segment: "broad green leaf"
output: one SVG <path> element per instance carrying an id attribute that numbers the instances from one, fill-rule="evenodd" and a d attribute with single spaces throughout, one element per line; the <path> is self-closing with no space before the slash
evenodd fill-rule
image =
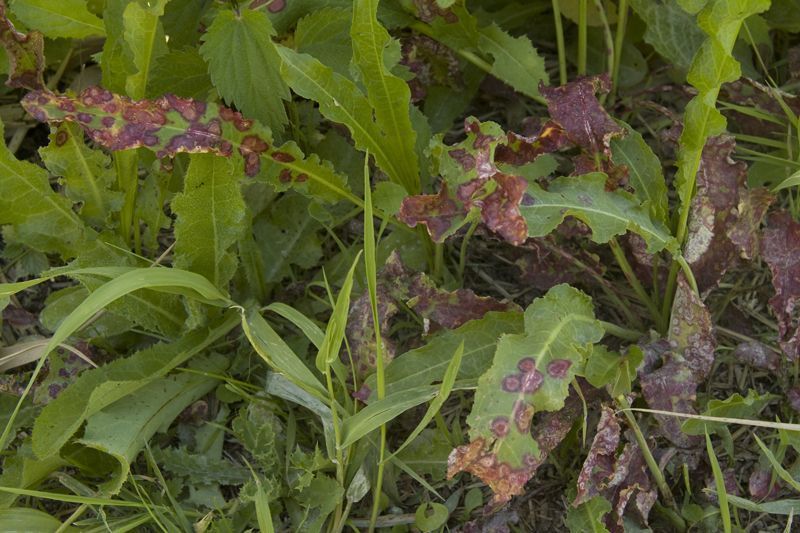
<path id="1" fill-rule="evenodd" d="M 294 187 L 323 201 L 332 201 L 345 198 L 360 206 L 361 200 L 347 191 L 346 183 L 343 177 L 335 173 L 330 163 L 321 161 L 313 154 L 306 158 L 295 143 L 290 141 L 280 146 L 274 146 L 271 130 L 257 122 L 243 118 L 241 114 L 221 105 L 168 95 L 152 100 L 134 101 L 98 87 L 90 87 L 75 98 L 42 91 L 32 91 L 23 99 L 22 106 L 38 120 L 55 122 L 66 121 L 79 123 L 94 142 L 115 151 L 143 147 L 153 150 L 158 158 L 173 156 L 181 152 L 200 153 L 212 153 L 220 156 L 244 159 L 244 174 L 254 176 L 260 172 L 264 163 L 272 183 L 281 190 Z"/>
<path id="2" fill-rule="evenodd" d="M 685 222 L 687 218 L 704 147 L 708 138 L 723 133 L 727 122 L 715 105 L 722 83 L 734 81 L 740 77 L 740 66 L 731 54 L 742 24 L 746 18 L 770 8 L 770 0 L 711 0 L 697 16 L 698 25 L 708 35 L 695 56 L 686 80 L 698 90 L 698 94 L 687 104 L 684 115 L 684 127 L 680 139 L 677 161 L 676 186 L 681 202 L 681 216 L 679 222 L 679 233 L 686 231 Z M 679 241 L 686 235 L 678 234 Z"/>
<path id="3" fill-rule="evenodd" d="M 33 449 L 37 456 L 44 458 L 55 456 L 61 448 L 78 429 L 88 417 L 116 401 L 138 391 L 155 379 L 165 376 L 169 371 L 201 352 L 225 335 L 238 323 L 238 316 L 231 314 L 211 329 L 192 331 L 173 343 L 162 343 L 141 351 L 125 359 L 119 359 L 99 368 L 86 371 L 71 385 L 45 407 L 35 421 L 33 433 Z"/>
<path id="4" fill-rule="evenodd" d="M 518 312 L 490 312 L 480 319 L 470 321 L 455 330 L 447 330 L 432 338 L 424 345 L 404 353 L 394 359 L 392 363 L 386 367 L 386 390 L 389 395 L 405 390 L 432 384 L 442 379 L 451 361 L 451 356 L 462 342 L 465 348 L 458 374 L 458 380 L 475 380 L 489 368 L 498 338 L 507 333 L 520 333 L 522 329 L 522 314 Z M 365 384 L 371 390 L 375 389 L 375 377 L 371 376 Z"/>
<path id="5" fill-rule="evenodd" d="M 629 347 L 625 355 L 609 351 L 605 347 L 598 345 L 593 350 L 586 364 L 584 375 L 592 386 L 599 388 L 608 386 L 609 396 L 615 398 L 622 394 L 629 394 L 636 377 L 636 371 L 643 359 L 643 351 L 637 346 L 633 345 Z"/>
<path id="6" fill-rule="evenodd" d="M 101 20 L 87 9 L 86 0 L 12 0 L 11 8 L 15 16 L 27 26 L 40 31 L 49 38 L 68 38 L 83 39 L 88 37 L 105 36 L 105 29 Z"/>
<path id="7" fill-rule="evenodd" d="M 124 30 L 123 15 L 126 8 L 129 4 L 129 0 L 107 0 L 103 15 L 103 23 L 107 37 L 103 45 L 100 64 L 102 72 L 102 81 L 105 88 L 118 93 L 125 93 L 125 89 L 127 78 L 135 73 L 135 67 L 131 57 L 132 53 L 124 37 Z"/>
<path id="8" fill-rule="evenodd" d="M 17 160 L 4 144 L 0 142 L 0 189 L 3 193 L 0 197 L 0 222 L 6 242 L 19 242 L 36 250 L 47 253 L 58 253 L 65 259 L 74 257 L 81 248 L 96 237 L 95 232 L 86 226 L 72 209 L 72 202 L 53 191 L 49 184 L 47 173 L 40 167 L 30 162 Z M 0 124 L 0 135 L 4 130 Z"/>
<path id="9" fill-rule="evenodd" d="M 322 242 L 319 236 L 322 225 L 308 213 L 309 202 L 299 195 L 291 194 L 284 196 L 270 206 L 269 211 L 253 220 L 253 231 L 264 266 L 261 276 L 266 283 L 278 283 L 292 273 L 292 264 L 304 268 L 313 268 L 323 256 Z"/>
<path id="10" fill-rule="evenodd" d="M 245 205 L 241 193 L 238 177 L 230 160 L 209 154 L 193 154 L 184 181 L 184 192 L 173 199 L 171 207 L 177 218 L 175 225 L 175 267 L 195 272 L 202 275 L 224 290 L 235 273 L 238 265 L 238 256 L 231 250 L 242 234 Z"/>
<path id="11" fill-rule="evenodd" d="M 165 5 L 170 0 L 157 0 L 144 4 L 137 0 L 128 4 L 123 14 L 124 37 L 131 52 L 134 65 L 137 71 L 126 78 L 126 91 L 129 96 L 135 99 L 140 99 L 145 97 L 151 75 L 151 71 L 157 59 L 168 52 L 164 31 L 159 19 L 163 15 Z"/>
<path id="12" fill-rule="evenodd" d="M 697 26 L 693 17 L 674 2 L 657 2 L 649 0 L 630 0 L 631 7 L 647 26 L 644 36 L 645 41 L 649 44 L 672 65 L 684 72 L 688 72 L 695 54 L 701 45 L 705 37 L 702 31 Z"/>
<path id="13" fill-rule="evenodd" d="M 531 183 L 528 190 L 529 200 L 526 196 L 520 209 L 528 224 L 528 230 L 531 237 L 545 236 L 551 232 L 568 216 L 574 216 L 588 225 L 592 230 L 592 240 L 598 243 L 605 243 L 615 236 L 631 231 L 642 237 L 647 244 L 648 253 L 654 253 L 666 249 L 674 254 L 678 251 L 677 242 L 662 223 L 653 221 L 646 210 L 640 206 L 633 196 L 623 191 L 605 191 L 606 175 L 601 173 L 591 173 L 575 177 L 562 177 L 551 182 L 546 192 L 537 184 Z"/>
<path id="14" fill-rule="evenodd" d="M 206 100 L 213 87 L 208 74 L 208 68 L 204 60 L 197 50 L 193 48 L 171 51 L 157 58 L 153 67 L 146 94 L 150 98 L 169 93 L 179 96 Z"/>
<path id="15" fill-rule="evenodd" d="M 471 442 L 456 449 L 451 456 L 448 472 L 450 476 L 460 471 L 468 471 L 478 476 L 493 489 L 495 503 L 501 503 L 522 492 L 524 485 L 532 475 L 540 455 L 540 447 L 530 434 L 533 413 L 543 411 L 557 411 L 563 408 L 570 384 L 577 373 L 581 373 L 593 344 L 602 339 L 605 331 L 595 318 L 590 297 L 567 285 L 558 285 L 530 305 L 525 312 L 525 334 L 503 335 L 499 341 L 491 368 L 480 377 L 471 413 L 467 419 Z"/>
<path id="16" fill-rule="evenodd" d="M 101 493 L 108 495 L 116 495 L 127 477 L 131 463 L 149 440 L 156 432 L 166 430 L 170 423 L 190 404 L 213 389 L 219 383 L 216 379 L 193 373 L 180 373 L 175 376 L 158 379 L 146 385 L 136 394 L 120 399 L 89 417 L 83 435 L 76 443 L 113 457 L 117 462 L 117 467 L 110 480 L 100 485 Z M 226 367 L 226 360 L 222 355 L 197 361 L 192 367 L 200 371 L 215 373 L 221 372 Z"/>
<path id="17" fill-rule="evenodd" d="M 281 131 L 288 121 L 283 102 L 290 99 L 290 94 L 280 75 L 280 59 L 271 38 L 275 33 L 267 16 L 263 12 L 241 9 L 238 13 L 226 9 L 219 11 L 204 36 L 204 43 L 199 50 L 209 65 L 209 72 L 215 87 L 226 102 L 232 103 L 248 117 L 258 120 L 276 131 Z"/>
<path id="18" fill-rule="evenodd" d="M 214 4 L 214 0 L 170 0 L 161 19 L 165 32 L 169 37 L 169 45 L 172 50 L 195 50 L 202 35 L 202 20 Z"/>
<path id="19" fill-rule="evenodd" d="M 378 0 L 355 0 L 351 33 L 354 61 L 361 74 L 361 79 L 367 89 L 367 97 L 372 108 L 377 126 L 384 134 L 383 144 L 391 147 L 392 162 L 398 173 L 392 177 L 412 194 L 420 193 L 419 166 L 415 149 L 416 133 L 412 126 L 409 114 L 410 110 L 410 89 L 405 81 L 393 75 L 390 70 L 396 64 L 400 57 L 399 43 L 392 40 L 388 33 L 377 20 Z"/>
<path id="20" fill-rule="evenodd" d="M 605 515 L 612 511 L 612 504 L 602 496 L 595 496 L 595 497 L 581 504 L 576 508 L 569 506 L 567 511 L 566 522 L 567 527 L 571 533 L 609 533 L 605 525 Z"/>
<path id="21" fill-rule="evenodd" d="M 415 525 L 421 532 L 430 532 L 441 528 L 447 521 L 449 517 L 450 511 L 445 505 L 434 502 L 421 504 L 417 509 L 415 513 Z"/>
<path id="22" fill-rule="evenodd" d="M 294 42 L 298 52 L 312 55 L 336 72 L 344 76 L 349 75 L 350 64 L 353 54 L 352 42 L 350 36 L 352 13 L 351 9 L 335 8 L 331 7 L 313 11 L 298 21 L 294 36 Z"/>
<path id="23" fill-rule="evenodd" d="M 644 140 L 641 134 L 625 123 L 619 123 L 627 132 L 625 136 L 613 138 L 610 143 L 613 163 L 619 165 L 625 165 L 628 169 L 628 180 L 634 191 L 635 196 L 649 212 L 652 220 L 666 224 L 668 216 L 668 194 L 662 168 L 661 162 Z"/>
<path id="24" fill-rule="evenodd" d="M 527 36 L 512 37 L 495 23 L 480 29 L 479 47 L 482 52 L 489 54 L 494 58 L 491 74 L 497 78 L 505 82 L 522 94 L 541 101 L 538 87 L 541 82 L 548 84 L 549 80 L 544 61 L 533 46 Z"/>
<path id="25" fill-rule="evenodd" d="M 111 190 L 114 185 L 116 177 L 109 157 L 100 151 L 91 149 L 85 145 L 83 131 L 75 124 L 64 123 L 52 130 L 49 145 L 38 150 L 48 170 L 54 175 L 62 177 L 65 195 L 73 201 L 82 204 L 78 214 L 89 223 L 102 228 L 107 223 L 110 213 L 118 211 L 122 204 L 122 192 Z"/>
<path id="26" fill-rule="evenodd" d="M 277 48 L 283 60 L 281 71 L 286 81 L 294 91 L 301 96 L 318 102 L 320 112 L 330 120 L 343 124 L 349 129 L 357 148 L 368 152 L 374 157 L 379 167 L 397 183 L 403 183 L 402 178 L 403 174 L 396 165 L 396 161 L 390 146 L 385 143 L 383 134 L 373 120 L 373 111 L 368 100 L 353 82 L 324 65 L 316 59 L 306 54 L 300 54 L 283 46 Z"/>
<path id="27" fill-rule="evenodd" d="M 3 464 L 3 470 L 0 476 L 0 487 L 12 487 L 23 490 L 36 486 L 52 472 L 68 463 L 59 456 L 55 455 L 42 459 L 36 456 L 31 449 L 31 439 L 27 438 L 15 449 L 15 453 L 5 458 Z M 2 491 L 0 495 L 0 508 L 7 508 L 12 506 L 19 496 L 11 492 Z"/>

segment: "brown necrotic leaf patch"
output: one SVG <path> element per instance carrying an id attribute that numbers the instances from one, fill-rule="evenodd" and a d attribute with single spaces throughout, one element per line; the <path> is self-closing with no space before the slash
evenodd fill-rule
<path id="1" fill-rule="evenodd" d="M 796 361 L 800 353 L 800 321 L 797 316 L 797 305 L 800 300 L 800 225 L 788 212 L 783 211 L 770 215 L 767 228 L 764 232 L 762 244 L 762 256 L 770 268 L 775 295 L 770 300 L 770 305 L 778 321 L 781 348 L 791 361 Z"/>
<path id="2" fill-rule="evenodd" d="M 10 73 L 5 85 L 15 88 L 25 88 L 34 90 L 44 88 L 43 73 L 45 66 L 43 50 L 44 44 L 43 35 L 37 31 L 32 31 L 27 34 L 19 32 L 8 18 L 6 14 L 7 7 L 4 1 L 0 1 L 0 41 L 6 50 L 9 59 Z"/>

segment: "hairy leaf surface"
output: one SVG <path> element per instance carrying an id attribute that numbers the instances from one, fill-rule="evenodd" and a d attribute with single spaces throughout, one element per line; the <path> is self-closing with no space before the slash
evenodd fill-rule
<path id="1" fill-rule="evenodd" d="M 87 9 L 86 0 L 59 0 L 55 2 L 48 0 L 13 0 L 11 7 L 14 14 L 21 21 L 30 28 L 38 30 L 50 38 L 73 38 L 80 39 L 105 35 L 105 29 L 101 20 Z"/>

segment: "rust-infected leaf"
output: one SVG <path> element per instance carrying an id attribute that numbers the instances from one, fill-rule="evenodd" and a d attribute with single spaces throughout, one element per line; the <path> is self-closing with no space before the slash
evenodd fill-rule
<path id="1" fill-rule="evenodd" d="M 685 258 L 692 268 L 701 291 L 713 288 L 718 284 L 722 276 L 734 263 L 738 257 L 737 248 L 728 236 L 728 231 L 737 221 L 737 208 L 740 202 L 740 189 L 743 190 L 747 167 L 743 162 L 737 162 L 732 159 L 735 143 L 732 136 L 723 135 L 709 138 L 703 150 L 701 162 L 697 177 L 697 192 L 692 202 L 688 236 L 684 251 Z"/>
<path id="2" fill-rule="evenodd" d="M 624 513 L 631 501 L 646 524 L 649 513 L 657 498 L 657 494 L 651 483 L 644 458 L 640 448 L 633 442 L 627 442 L 622 450 L 618 455 L 617 450 L 622 442 L 621 429 L 613 409 L 607 406 L 603 406 L 592 445 L 578 477 L 576 497 L 572 504 L 575 508 L 596 496 L 602 496 L 613 504 L 614 513 L 607 518 L 609 528 L 613 531 L 622 531 Z"/>
<path id="3" fill-rule="evenodd" d="M 551 120 L 544 124 L 537 135 L 528 137 L 511 132 L 507 133 L 506 142 L 496 148 L 495 158 L 497 162 L 519 166 L 533 161 L 542 154 L 552 153 L 572 145 L 563 127 L 556 122 Z"/>
<path id="4" fill-rule="evenodd" d="M 596 97 L 597 93 L 607 93 L 611 87 L 609 76 L 605 74 L 600 76 L 584 77 L 559 87 L 540 86 L 540 92 L 547 101 L 549 114 L 566 132 L 567 137 L 589 154 L 603 154 L 610 157 L 610 139 L 624 134 L 624 129 L 615 122 L 605 110 Z"/>
<path id="5" fill-rule="evenodd" d="M 691 371 L 682 360 L 669 361 L 651 374 L 639 374 L 642 393 L 649 407 L 658 410 L 691 414 L 696 414 L 695 405 L 697 384 Z M 684 434 L 681 429 L 682 420 L 676 417 L 661 415 L 654 415 L 660 426 L 662 434 L 675 445 L 682 448 L 692 448 L 698 446 L 701 442 L 699 437 Z M 669 355 L 674 358 L 674 353 Z"/>
<path id="6" fill-rule="evenodd" d="M 421 224 L 425 226 L 432 239 L 437 242 L 442 242 L 464 224 L 467 214 L 463 206 L 453 197 L 449 193 L 447 182 L 441 184 L 439 194 L 409 196 L 404 199 L 397 217 L 402 222 L 411 227 Z"/>
<path id="7" fill-rule="evenodd" d="M 776 372 L 780 367 L 780 355 L 761 342 L 755 341 L 742 342 L 733 350 L 732 355 L 741 362 L 756 368 Z"/>
<path id="8" fill-rule="evenodd" d="M 31 31 L 27 34 L 17 31 L 6 15 L 6 6 L 5 1 L 0 1 L 0 40 L 8 55 L 10 75 L 5 85 L 15 88 L 25 88 L 34 90 L 44 88 L 43 73 L 45 66 L 43 50 L 44 42 L 43 35 L 37 31 Z"/>
<path id="9" fill-rule="evenodd" d="M 672 309 L 669 336 L 670 343 L 677 352 L 681 354 L 697 382 L 702 381 L 708 376 L 714 361 L 714 355 L 716 344 L 710 313 L 698 295 L 690 287 L 683 276 L 680 276 Z"/>
<path id="10" fill-rule="evenodd" d="M 765 188 L 754 188 L 741 192 L 738 207 L 738 214 L 736 220 L 727 230 L 727 236 L 736 247 L 741 257 L 745 259 L 752 259 L 758 255 L 760 243 L 760 227 L 769 207 L 776 197 Z"/>
<path id="11" fill-rule="evenodd" d="M 558 238 L 552 234 L 545 237 L 529 239 L 521 249 L 525 253 L 514 262 L 520 270 L 520 277 L 523 284 L 545 291 L 561 283 L 568 283 L 572 285 L 589 286 L 602 279 L 605 268 L 597 255 L 591 253 L 576 245 L 570 239 Z"/>
<path id="12" fill-rule="evenodd" d="M 796 222 L 788 212 L 782 211 L 769 216 L 768 227 L 764 232 L 762 243 L 762 257 L 770 267 L 775 295 L 769 302 L 778 320 L 780 344 L 784 352 L 791 361 L 796 361 L 800 355 L 800 324 L 797 318 L 796 307 L 800 299 L 800 228 L 800 223 Z"/>
<path id="13" fill-rule="evenodd" d="M 88 87 L 76 97 L 55 94 L 47 91 L 32 91 L 23 98 L 22 105 L 36 119 L 43 122 L 71 121 L 79 124 L 93 141 L 110 150 L 124 150 L 143 147 L 153 151 L 160 158 L 173 156 L 180 152 L 197 153 L 210 153 L 220 156 L 242 158 L 246 176 L 256 176 L 264 163 L 277 166 L 275 185 L 282 189 L 292 185 L 302 188 L 314 186 L 314 196 L 337 201 L 347 184 L 314 154 L 307 158 L 292 141 L 275 147 L 270 129 L 255 121 L 245 118 L 238 112 L 218 104 L 169 95 L 150 100 L 132 100 L 99 87 Z"/>
<path id="14" fill-rule="evenodd" d="M 379 324 L 382 331 L 386 331 L 392 318 L 398 313 L 400 304 L 407 306 L 427 322 L 426 327 L 430 330 L 440 328 L 455 329 L 469 321 L 481 318 L 490 311 L 520 311 L 519 307 L 512 303 L 504 303 L 490 297 L 479 296 L 469 289 L 449 291 L 438 288 L 430 278 L 423 273 L 411 273 L 403 265 L 398 254 L 393 252 L 378 274 L 377 292 Z M 369 297 L 366 292 L 351 304 L 346 331 L 349 345 L 358 376 L 364 377 L 375 369 L 375 334 Z M 395 343 L 385 334 L 382 338 L 384 346 L 384 356 L 387 363 L 393 359 L 396 349 Z"/>

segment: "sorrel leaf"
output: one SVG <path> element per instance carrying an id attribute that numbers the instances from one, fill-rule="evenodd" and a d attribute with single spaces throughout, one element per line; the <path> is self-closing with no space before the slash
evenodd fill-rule
<path id="1" fill-rule="evenodd" d="M 602 338 L 604 331 L 595 318 L 590 298 L 572 287 L 560 284 L 529 306 L 525 313 L 525 334 L 501 336 L 491 368 L 479 380 L 473 408 L 468 418 L 471 442 L 454 450 L 449 458 L 448 477 L 465 470 L 479 477 L 493 489 L 495 503 L 501 503 L 520 493 L 538 465 L 540 450 L 530 433 L 533 414 L 538 411 L 556 411 L 564 407 L 569 385 L 576 373 L 581 371 L 593 344 Z"/>

